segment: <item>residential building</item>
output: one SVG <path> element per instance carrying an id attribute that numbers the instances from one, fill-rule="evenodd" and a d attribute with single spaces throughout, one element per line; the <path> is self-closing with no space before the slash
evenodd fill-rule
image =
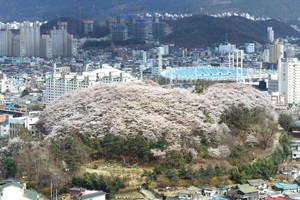
<path id="1" fill-rule="evenodd" d="M 11 31 L 9 30 L 0 30 L 0 56 L 12 56 L 12 49 L 13 35 Z"/>
<path id="2" fill-rule="evenodd" d="M 269 75 L 268 78 L 268 92 L 269 94 L 278 93 L 278 75 Z"/>
<path id="3" fill-rule="evenodd" d="M 84 27 L 84 35 L 88 35 L 88 34 L 93 32 L 94 28 L 94 21 L 92 20 L 85 20 L 83 21 Z"/>
<path id="4" fill-rule="evenodd" d="M 133 39 L 142 41 L 149 40 L 153 39 L 152 20 L 150 19 L 146 18 L 144 19 L 140 19 L 134 20 L 136 21 L 132 23 L 132 35 Z"/>
<path id="5" fill-rule="evenodd" d="M 67 36 L 67 53 L 63 56 L 68 57 L 72 57 L 77 55 L 77 40 L 73 38 L 73 35 L 69 34 Z"/>
<path id="6" fill-rule="evenodd" d="M 274 42 L 274 31 L 272 27 L 267 27 L 267 38 L 269 42 Z"/>
<path id="7" fill-rule="evenodd" d="M 39 200 L 41 199 L 39 194 L 30 190 L 26 189 L 26 184 L 24 183 L 17 182 L 11 181 L 7 181 L 9 182 L 2 182 L 0 185 L 0 191 L 1 195 L 0 196 L 0 200 Z"/>
<path id="8" fill-rule="evenodd" d="M 238 190 L 237 194 L 239 198 L 239 199 L 250 200 L 258 200 L 259 198 L 259 192 L 257 188 L 253 186 L 245 185 L 240 185 Z"/>
<path id="9" fill-rule="evenodd" d="M 285 98 L 285 102 L 289 104 L 294 104 L 292 103 L 299 104 L 300 102 L 300 62 L 296 59 L 298 58 L 292 58 L 294 59 L 289 59 L 284 62 L 281 63 L 281 61 L 279 58 L 279 65 L 278 63 L 279 69 L 278 71 L 279 75 L 279 82 L 278 86 L 279 90 L 279 94 Z"/>
<path id="10" fill-rule="evenodd" d="M 40 51 L 41 55 L 39 55 L 43 58 L 52 58 L 52 40 L 49 35 L 42 35 L 41 40 L 41 46 Z"/>
<path id="11" fill-rule="evenodd" d="M 277 40 L 273 42 L 269 47 L 269 63 L 272 63 L 277 64 L 279 59 L 283 59 L 284 57 L 284 48 L 283 41 Z"/>
<path id="12" fill-rule="evenodd" d="M 102 191 L 90 190 L 85 189 L 85 188 L 74 187 L 70 189 L 70 199 L 73 200 L 105 200 L 106 198 L 106 193 Z"/>
<path id="13" fill-rule="evenodd" d="M 236 49 L 236 45 L 231 44 L 226 42 L 225 44 L 220 44 L 219 47 L 219 53 L 222 54 L 231 53 L 235 51 Z"/>
<path id="14" fill-rule="evenodd" d="M 15 35 L 17 36 L 14 36 L 13 41 L 13 55 L 16 57 L 20 57 L 22 58 L 27 56 L 26 51 L 26 43 L 24 37 L 19 35 Z"/>
<path id="15" fill-rule="evenodd" d="M 110 32 L 111 30 L 111 37 L 112 41 L 124 41 L 129 39 L 128 34 L 128 26 L 121 24 L 112 24 L 111 27 Z"/>
<path id="16" fill-rule="evenodd" d="M 50 103 L 55 99 L 59 97 L 67 92 L 80 88 L 87 88 L 94 85 L 99 82 L 105 83 L 116 82 L 129 82 L 135 80 L 130 74 L 120 70 L 107 66 L 103 68 L 95 70 L 91 72 L 73 73 L 64 72 L 60 73 L 56 72 L 59 68 L 55 68 L 54 73 L 50 74 L 46 74 L 46 90 L 44 96 L 44 100 L 46 104 Z"/>
<path id="17" fill-rule="evenodd" d="M 52 56 L 55 57 L 72 57 L 76 55 L 77 53 L 77 40 L 73 38 L 73 35 L 69 34 L 68 34 L 66 30 L 62 28 L 63 29 L 58 29 L 54 28 L 54 29 L 50 31 L 51 38 L 52 42 Z"/>
<path id="18" fill-rule="evenodd" d="M 67 36 L 68 34 L 66 30 L 61 30 L 54 28 L 54 29 L 50 31 L 50 35 L 52 40 L 52 53 L 53 57 L 61 57 L 67 54 Z"/>
<path id="19" fill-rule="evenodd" d="M 40 33 L 40 25 L 39 23 L 25 22 L 20 26 L 20 36 L 24 38 L 25 44 L 26 54 L 24 54 L 28 57 L 39 57 L 40 55 L 40 38 L 41 40 Z"/>
<path id="20" fill-rule="evenodd" d="M 163 22 L 157 22 L 153 23 L 153 39 L 158 40 L 160 40 L 164 38 L 169 32 L 169 25 L 167 23 Z"/>
<path id="21" fill-rule="evenodd" d="M 68 22 L 58 21 L 57 24 L 58 30 L 66 30 L 67 32 L 68 28 L 67 30 L 68 24 Z"/>
<path id="22" fill-rule="evenodd" d="M 0 135 L 1 139 L 3 137 L 7 137 L 9 134 L 9 116 L 5 114 L 1 114 L 3 115 L 0 115 Z"/>
<path id="23" fill-rule="evenodd" d="M 254 53 L 255 51 L 255 44 L 253 43 L 245 43 L 245 51 L 248 53 Z"/>
<path id="24" fill-rule="evenodd" d="M 36 124 L 38 120 L 39 111 L 32 111 L 34 112 L 29 112 L 29 115 L 27 116 L 18 117 L 12 118 L 14 117 L 9 117 L 9 137 L 11 138 L 15 137 L 19 137 L 24 131 L 28 131 L 30 134 L 35 135 L 37 134 L 37 129 Z"/>

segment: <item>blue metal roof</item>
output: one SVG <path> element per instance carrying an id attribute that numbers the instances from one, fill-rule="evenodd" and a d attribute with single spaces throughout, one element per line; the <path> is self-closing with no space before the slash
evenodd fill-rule
<path id="1" fill-rule="evenodd" d="M 295 124 L 295 126 L 299 126 L 300 128 L 300 121 L 296 121 Z"/>
<path id="2" fill-rule="evenodd" d="M 293 190 L 300 189 L 300 187 L 296 184 L 288 184 L 276 182 L 274 185 L 276 188 L 284 190 Z"/>

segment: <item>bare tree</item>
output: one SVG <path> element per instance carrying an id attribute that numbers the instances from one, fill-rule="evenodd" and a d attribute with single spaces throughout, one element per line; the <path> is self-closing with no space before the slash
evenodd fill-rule
<path id="1" fill-rule="evenodd" d="M 265 150 L 268 146 L 270 142 L 272 140 L 278 129 L 278 127 L 276 123 L 266 118 L 262 118 L 256 126 L 254 127 L 254 131 L 258 133 L 260 137 L 260 143 L 263 149 Z"/>

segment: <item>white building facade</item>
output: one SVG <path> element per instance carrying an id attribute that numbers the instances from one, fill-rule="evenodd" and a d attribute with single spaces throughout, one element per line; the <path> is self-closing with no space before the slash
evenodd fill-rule
<path id="1" fill-rule="evenodd" d="M 285 62 L 279 63 L 279 86 L 278 84 L 279 90 L 279 94 L 284 97 L 286 103 L 293 104 L 291 103 L 299 104 L 300 102 L 300 62 L 295 58 L 291 59 L 290 59 Z"/>
<path id="2" fill-rule="evenodd" d="M 0 56 L 11 56 L 12 54 L 12 43 L 13 35 L 11 31 L 7 30 L 0 30 Z"/>
<path id="3" fill-rule="evenodd" d="M 60 68 L 56 68 L 54 73 L 50 74 L 46 74 L 46 90 L 44 94 L 44 102 L 47 104 L 51 103 L 52 101 L 61 96 L 67 92 L 81 88 L 87 88 L 100 82 L 104 83 L 117 82 L 130 82 L 136 79 L 128 73 L 111 67 L 99 69 L 90 72 L 74 73 L 63 72 L 61 73 L 55 71 Z"/>

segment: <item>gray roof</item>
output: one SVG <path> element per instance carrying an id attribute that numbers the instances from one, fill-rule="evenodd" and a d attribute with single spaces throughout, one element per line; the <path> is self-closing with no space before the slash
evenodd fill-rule
<path id="1" fill-rule="evenodd" d="M 39 194 L 30 190 L 26 189 L 24 191 L 24 197 L 28 198 L 26 199 L 35 200 L 39 200 Z"/>
<path id="2" fill-rule="evenodd" d="M 264 180 L 260 179 L 254 179 L 246 181 L 248 182 L 250 186 L 258 186 L 264 184 Z"/>
<path id="3" fill-rule="evenodd" d="M 74 187 L 69 189 L 71 190 L 69 191 L 86 191 L 87 189 L 80 187 Z"/>
<path id="4" fill-rule="evenodd" d="M 95 197 L 106 195 L 106 193 L 102 191 L 98 191 L 93 193 L 87 194 L 82 196 L 81 199 L 83 200 Z"/>

